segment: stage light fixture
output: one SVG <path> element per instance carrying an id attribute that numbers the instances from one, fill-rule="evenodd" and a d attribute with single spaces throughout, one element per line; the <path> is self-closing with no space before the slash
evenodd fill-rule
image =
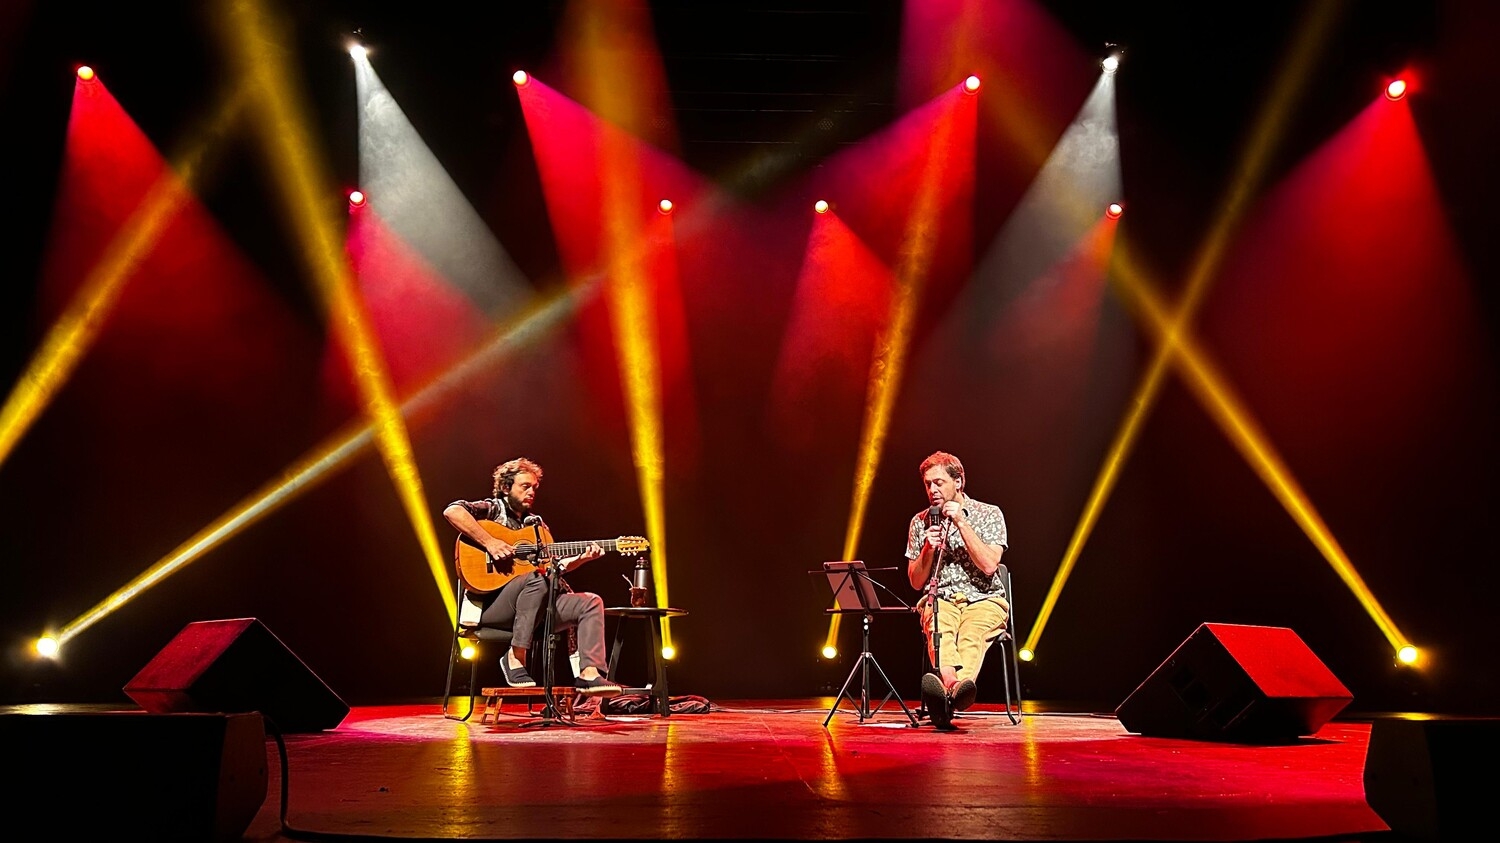
<path id="1" fill-rule="evenodd" d="M 92 81 L 95 77 L 95 72 L 90 66 L 82 65 L 77 68 L 76 73 L 77 77 L 84 81 Z"/>
<path id="2" fill-rule="evenodd" d="M 529 82 L 529 75 L 523 70 L 516 70 L 512 77 L 514 84 L 518 87 L 525 87 Z"/>
<path id="3" fill-rule="evenodd" d="M 366 201 L 366 196 L 362 191 L 356 190 L 351 190 L 348 194 L 348 201 L 351 207 L 360 207 L 364 205 Z"/>
<path id="4" fill-rule="evenodd" d="M 821 655 L 828 660 L 832 660 L 836 658 L 838 654 L 837 648 L 831 645 L 827 645 L 822 648 Z"/>
<path id="5" fill-rule="evenodd" d="M 965 80 L 963 86 L 966 93 L 974 94 L 980 88 L 981 82 L 980 78 L 975 75 L 970 75 Z"/>
<path id="6" fill-rule="evenodd" d="M 1407 645 L 1400 648 L 1397 652 L 1397 658 L 1399 662 L 1405 665 L 1413 665 L 1417 663 L 1420 657 L 1420 653 L 1415 646 Z"/>
<path id="7" fill-rule="evenodd" d="M 460 652 L 462 658 L 466 660 L 471 660 L 476 656 L 477 648 L 471 643 L 465 643 Z"/>
<path id="8" fill-rule="evenodd" d="M 1123 49 L 1114 43 L 1105 43 L 1106 56 L 1100 62 L 1101 69 L 1107 74 L 1114 74 L 1118 69 L 1123 57 Z"/>
<path id="9" fill-rule="evenodd" d="M 36 640 L 35 649 L 38 655 L 45 658 L 55 658 L 58 654 L 60 647 L 59 643 L 56 638 L 50 635 L 45 635 Z"/>
<path id="10" fill-rule="evenodd" d="M 1407 85 L 1405 81 L 1401 79 L 1397 79 L 1392 81 L 1386 86 L 1385 93 L 1386 98 L 1392 101 L 1397 101 L 1403 98 L 1407 91 Z"/>
<path id="11" fill-rule="evenodd" d="M 674 207 L 672 200 L 663 198 L 658 204 L 659 211 L 664 214 L 670 214 Z"/>
<path id="12" fill-rule="evenodd" d="M 357 43 L 351 43 L 348 51 L 351 57 L 357 60 L 363 60 L 367 57 L 368 52 L 364 45 Z"/>
<path id="13" fill-rule="evenodd" d="M 675 648 L 671 646 L 663 646 L 662 651 L 662 657 L 666 660 L 671 660 L 675 658 L 676 652 Z"/>
<path id="14" fill-rule="evenodd" d="M 1034 653 L 1031 649 L 1022 647 L 1018 652 L 1018 655 L 1021 660 L 1027 662 L 1033 661 L 1034 657 Z"/>
<path id="15" fill-rule="evenodd" d="M 1106 209 L 1106 216 L 1111 219 L 1119 219 L 1123 213 L 1123 205 L 1119 203 L 1110 203 Z"/>
<path id="16" fill-rule="evenodd" d="M 826 213 L 829 209 L 829 203 L 825 200 L 820 199 L 814 204 L 815 211 L 820 214 Z"/>

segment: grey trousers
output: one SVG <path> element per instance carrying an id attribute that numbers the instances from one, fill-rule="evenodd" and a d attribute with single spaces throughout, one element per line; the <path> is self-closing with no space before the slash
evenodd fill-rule
<path id="1" fill-rule="evenodd" d="M 547 581 L 540 572 L 534 571 L 505 583 L 481 615 L 481 624 L 508 627 L 512 630 L 511 646 L 529 651 L 537 630 L 545 620 Z M 571 628 L 576 629 L 580 670 L 593 666 L 602 676 L 607 670 L 604 605 L 602 599 L 595 593 L 564 591 L 560 583 L 553 631 L 558 632 Z"/>

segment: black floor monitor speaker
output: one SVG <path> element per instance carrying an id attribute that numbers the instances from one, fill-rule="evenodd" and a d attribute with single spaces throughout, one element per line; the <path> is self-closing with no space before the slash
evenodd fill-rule
<path id="1" fill-rule="evenodd" d="M 1114 712 L 1126 730 L 1144 735 L 1248 743 L 1289 742 L 1314 733 L 1352 701 L 1352 694 L 1290 628 L 1208 623 L 1200 625 Z"/>
<path id="2" fill-rule="evenodd" d="M 312 732 L 335 728 L 349 712 L 349 706 L 256 618 L 197 621 L 183 628 L 124 688 L 125 693 L 146 711 L 157 713 L 203 712 L 259 712 L 271 720 L 273 727 L 284 733 Z"/>
<path id="3" fill-rule="evenodd" d="M 14 819 L 30 818 L 31 835 L 56 839 L 123 839 L 174 841 L 240 840 L 265 801 L 268 790 L 268 753 L 263 718 L 258 714 L 155 714 L 137 711 L 40 711 L 0 714 L 0 746 L 4 746 L 9 778 L 6 797 Z"/>
<path id="4" fill-rule="evenodd" d="M 1414 716 L 1407 718 L 1378 718 L 1372 723 L 1363 778 L 1367 803 L 1398 835 L 1413 840 L 1478 840 L 1494 832 L 1493 800 L 1500 789 L 1500 775 L 1494 763 L 1500 752 L 1500 718 Z"/>

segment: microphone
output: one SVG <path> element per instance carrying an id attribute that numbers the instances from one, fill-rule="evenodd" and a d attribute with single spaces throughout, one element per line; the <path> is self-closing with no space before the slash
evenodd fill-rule
<path id="1" fill-rule="evenodd" d="M 938 525 L 942 517 L 942 505 L 932 505 L 927 512 L 927 523 L 929 527 Z"/>
<path id="2" fill-rule="evenodd" d="M 527 516 L 522 520 L 523 525 L 528 527 L 538 525 L 542 520 L 539 515 L 532 514 Z"/>

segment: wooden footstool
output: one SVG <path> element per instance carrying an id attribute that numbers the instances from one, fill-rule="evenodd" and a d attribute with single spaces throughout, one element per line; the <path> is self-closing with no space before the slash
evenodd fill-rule
<path id="1" fill-rule="evenodd" d="M 486 724 L 498 722 L 498 713 L 503 700 L 507 698 L 526 698 L 528 711 L 534 705 L 545 700 L 545 689 L 539 686 L 524 688 L 500 687 L 481 687 L 480 694 L 484 699 L 484 707 L 480 722 Z M 554 686 L 551 691 L 556 698 L 559 712 L 566 719 L 573 720 L 573 709 L 575 697 L 578 693 L 577 689 L 571 686 Z"/>

